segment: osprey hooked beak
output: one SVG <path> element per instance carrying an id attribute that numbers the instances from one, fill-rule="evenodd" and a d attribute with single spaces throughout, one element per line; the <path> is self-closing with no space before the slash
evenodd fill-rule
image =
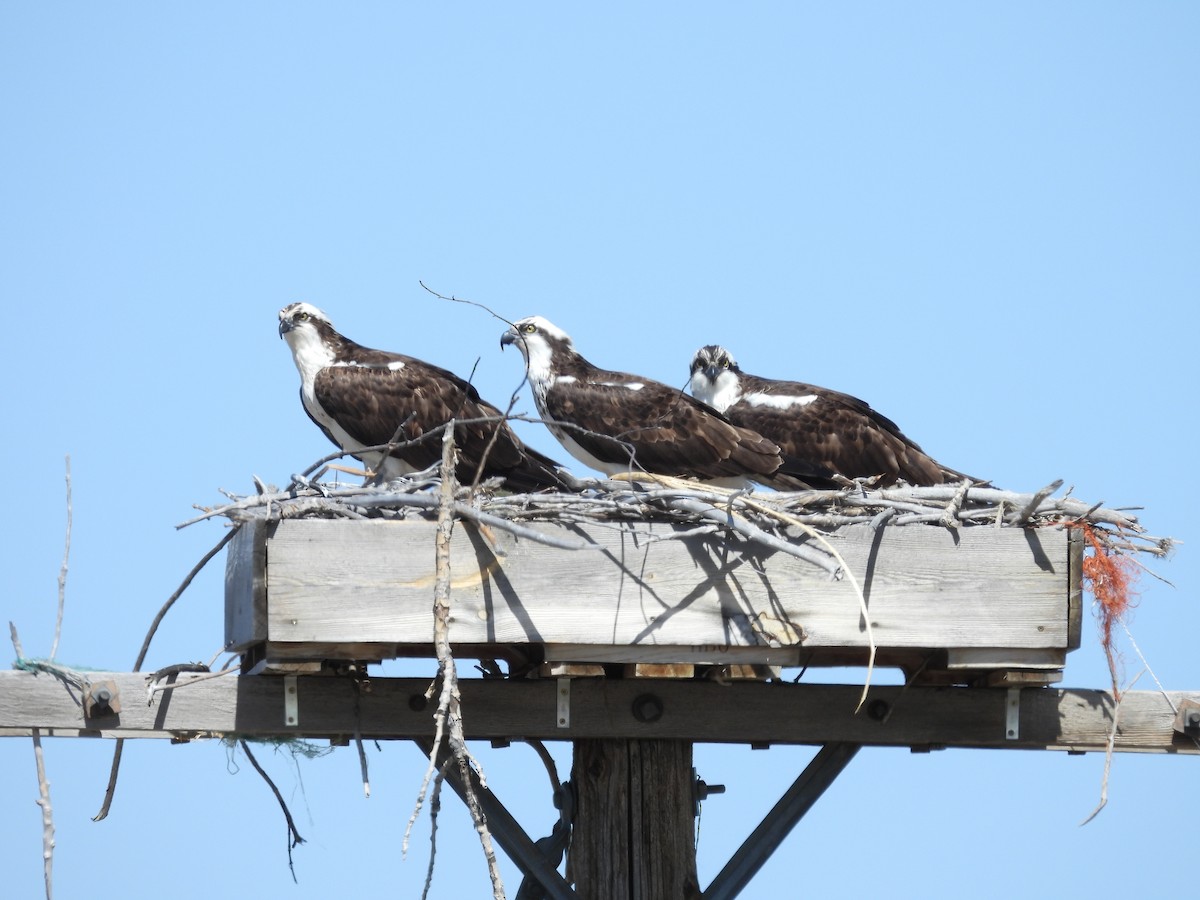
<path id="1" fill-rule="evenodd" d="M 283 339 L 288 331 L 292 330 L 294 325 L 290 319 L 281 319 L 278 328 L 278 332 L 281 339 Z"/>
<path id="2" fill-rule="evenodd" d="M 521 338 L 515 329 L 515 327 L 513 327 L 504 332 L 500 339 L 500 345 L 502 350 L 507 346 L 518 342 Z"/>

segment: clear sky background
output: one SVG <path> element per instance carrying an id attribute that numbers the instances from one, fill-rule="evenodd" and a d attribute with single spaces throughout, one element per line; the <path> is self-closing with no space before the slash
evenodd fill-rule
<path id="1" fill-rule="evenodd" d="M 60 660 L 81 667 L 129 670 L 152 615 L 222 532 L 220 524 L 173 528 L 224 490 L 251 492 L 253 474 L 280 484 L 331 448 L 301 410 L 291 355 L 276 335 L 276 310 L 297 299 L 321 305 L 348 336 L 474 375 L 482 395 L 502 404 L 521 380 L 521 357 L 498 349 L 502 324 L 476 308 L 439 301 L 419 286 L 485 303 L 510 319 L 540 313 L 568 331 L 591 361 L 683 386 L 694 348 L 720 341 L 753 373 L 825 384 L 866 398 L 946 464 L 1028 492 L 1061 477 L 1086 501 L 1141 508 L 1148 529 L 1185 542 L 1158 570 L 1174 587 L 1144 577 L 1132 633 L 1168 689 L 1199 689 L 1195 498 L 1200 222 L 1200 7 L 1190 3 L 530 4 L 212 3 L 3 4 L 0 18 L 0 292 L 9 355 L 0 461 L 7 482 L 0 617 L 16 622 L 30 656 L 50 651 L 64 528 L 64 455 L 71 454 L 75 519 Z M 1184 888 L 1196 843 L 1200 772 L 1195 759 L 1125 755 L 1114 761 L 1108 809 L 1081 829 L 1101 790 L 1102 754 L 864 750 L 789 838 L 744 896 L 1170 896 Z M 354 749 L 300 762 L 265 749 L 259 754 L 291 802 L 304 837 L 292 886 L 278 806 L 242 757 L 217 743 L 130 742 L 112 815 L 96 825 L 112 743 L 50 739 L 45 746 L 57 826 L 56 895 L 203 898 L 234 890 L 288 897 L 418 896 L 426 865 L 427 814 L 405 862 L 398 850 L 424 767 L 411 744 L 371 750 L 374 796 L 363 800 Z M 812 756 L 811 748 L 698 748 L 699 774 L 730 789 L 703 805 L 699 872 L 705 885 Z M 0 852 L 7 898 L 41 897 L 41 824 L 30 741 L 0 739 Z M 162 628 L 146 668 L 212 657 L 223 640 L 223 559 L 196 581 Z M 545 775 L 530 749 L 479 750 L 494 789 L 537 837 L 554 822 Z M 433 897 L 487 897 L 487 873 L 464 809 L 448 796 Z M 1091 615 L 1062 684 L 1103 689 L 1109 682 Z M 530 423 L 519 431 L 537 449 L 566 458 L 549 433 Z M 505 861 L 509 897 L 520 880 Z M 1126 646 L 1128 675 L 1143 666 Z"/>

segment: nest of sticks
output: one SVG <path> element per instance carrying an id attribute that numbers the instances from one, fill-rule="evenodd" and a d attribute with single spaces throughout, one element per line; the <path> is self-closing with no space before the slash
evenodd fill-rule
<path id="1" fill-rule="evenodd" d="M 924 525 L 951 528 L 992 527 L 1081 528 L 1094 553 L 1133 560 L 1142 553 L 1158 558 L 1167 556 L 1174 545 L 1172 538 L 1149 535 L 1131 509 L 1113 509 L 1075 499 L 1068 491 L 1060 496 L 1061 480 L 1029 494 L 966 482 L 936 486 L 875 488 L 866 479 L 841 490 L 782 492 L 733 491 L 684 480 L 635 473 L 627 477 L 580 481 L 576 492 L 514 494 L 498 492 L 492 484 L 457 487 L 452 511 L 458 517 L 568 550 L 585 549 L 587 542 L 554 536 L 525 526 L 531 523 L 619 525 L 653 522 L 683 526 L 679 535 L 734 530 L 744 537 L 820 565 L 836 578 L 843 575 L 840 564 L 819 539 L 821 534 L 843 526 L 867 524 L 874 528 Z M 388 484 L 344 484 L 295 476 L 288 489 L 279 490 L 257 482 L 258 491 L 250 495 L 225 494 L 228 502 L 206 509 L 180 527 L 218 516 L 234 522 L 308 517 L 362 519 L 438 518 L 440 476 L 437 467 Z"/>

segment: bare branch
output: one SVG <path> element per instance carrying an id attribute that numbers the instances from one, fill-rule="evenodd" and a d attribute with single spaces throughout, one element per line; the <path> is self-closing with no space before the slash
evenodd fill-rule
<path id="1" fill-rule="evenodd" d="M 188 573 L 174 593 L 169 597 L 153 620 L 145 637 L 132 671 L 140 671 L 150 645 L 159 625 L 167 613 L 207 563 L 230 542 L 240 526 L 235 524 L 222 538 Z M 113 760 L 111 765 L 109 778 L 101 808 L 92 821 L 101 821 L 108 815 L 115 792 L 123 752 L 124 738 L 118 738 L 115 743 Z"/>
<path id="2" fill-rule="evenodd" d="M 39 786 L 39 799 L 35 802 L 42 809 L 43 827 L 43 849 L 45 890 L 46 900 L 53 900 L 53 853 L 55 845 L 53 815 L 42 747 L 40 729 L 33 728 L 32 736 Z"/>
<path id="3" fill-rule="evenodd" d="M 42 809 L 43 823 L 43 851 L 45 888 L 46 900 L 53 900 L 52 880 L 54 839 L 54 829 L 52 809 L 49 791 L 49 783 L 46 776 L 40 729 L 35 727 L 31 730 L 39 788 L 39 799 L 35 802 Z M 15 624 L 9 621 L 11 640 L 19 662 L 24 660 L 23 650 Z"/>
<path id="4" fill-rule="evenodd" d="M 294 820 L 287 804 L 277 786 L 256 759 L 245 740 L 239 740 L 239 744 L 252 766 L 271 789 L 285 817 L 287 829 L 287 849 L 288 863 L 294 882 L 298 883 L 295 874 L 292 851 L 297 846 L 305 841 L 296 828 Z"/>
<path id="5" fill-rule="evenodd" d="M 66 532 L 64 544 L 64 553 L 58 580 L 58 602 L 56 622 L 53 641 L 49 655 L 50 659 L 54 659 L 57 655 L 61 634 L 65 602 L 65 591 L 71 542 L 72 522 L 72 490 L 70 460 L 69 453 L 66 457 L 65 481 L 66 485 Z"/>
<path id="6" fill-rule="evenodd" d="M 1063 479 L 1058 479 L 1044 487 L 1030 498 L 1013 521 L 1013 525 L 1024 525 L 1037 511 L 1042 502 L 1061 487 L 1063 483 Z"/>

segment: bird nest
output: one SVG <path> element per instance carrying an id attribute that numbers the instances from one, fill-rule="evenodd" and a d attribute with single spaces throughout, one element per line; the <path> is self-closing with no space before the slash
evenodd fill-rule
<path id="1" fill-rule="evenodd" d="M 758 492 L 721 489 L 691 481 L 632 473 L 627 477 L 578 481 L 571 492 L 516 494 L 500 492 L 495 481 L 469 486 L 442 485 L 438 467 L 386 484 L 348 484 L 321 480 L 327 469 L 311 479 L 297 474 L 287 489 L 278 490 L 256 481 L 257 493 L 247 495 L 226 494 L 228 502 L 208 509 L 179 527 L 222 516 L 236 526 L 251 521 L 268 522 L 294 518 L 465 520 L 569 551 L 593 546 L 569 529 L 571 525 L 636 529 L 638 524 L 665 523 L 674 526 L 665 537 L 662 528 L 646 536 L 649 541 L 733 532 L 745 539 L 816 565 L 833 577 L 853 582 L 865 615 L 866 601 L 855 577 L 827 536 L 843 526 L 967 528 L 1050 528 L 1078 530 L 1087 549 L 1082 564 L 1083 587 L 1094 595 L 1102 643 L 1113 678 L 1114 696 L 1118 696 L 1118 657 L 1113 645 L 1113 631 L 1130 609 L 1143 553 L 1155 558 L 1167 557 L 1175 541 L 1149 534 L 1130 509 L 1111 509 L 1060 493 L 1061 480 L 1028 494 L 965 481 L 949 485 L 875 487 L 865 479 L 841 490 Z M 536 528 L 536 522 L 569 527 L 561 529 Z M 873 661 L 874 642 L 866 619 Z"/>
<path id="2" fill-rule="evenodd" d="M 575 491 L 525 494 L 501 493 L 490 483 L 455 489 L 454 515 L 571 549 L 575 545 L 520 526 L 541 521 L 560 525 L 666 523 L 716 532 L 725 527 L 769 544 L 795 544 L 795 531 L 811 536 L 841 526 L 868 524 L 874 528 L 919 525 L 953 528 L 984 527 L 1048 527 L 1081 529 L 1094 552 L 1109 555 L 1167 557 L 1174 544 L 1173 538 L 1149 535 L 1131 509 L 1113 509 L 1075 499 L 1069 491 L 1059 496 L 1060 480 L 1036 492 L 1024 493 L 965 482 L 955 485 L 873 487 L 866 479 L 839 490 L 764 492 L 728 490 L 679 479 L 635 473 L 627 477 L 579 481 Z M 296 518 L 392 519 L 437 518 L 438 467 L 386 484 L 349 484 L 298 477 L 283 491 L 258 482 L 256 494 L 226 494 L 227 503 L 207 508 L 179 527 L 220 516 L 234 522 Z"/>

